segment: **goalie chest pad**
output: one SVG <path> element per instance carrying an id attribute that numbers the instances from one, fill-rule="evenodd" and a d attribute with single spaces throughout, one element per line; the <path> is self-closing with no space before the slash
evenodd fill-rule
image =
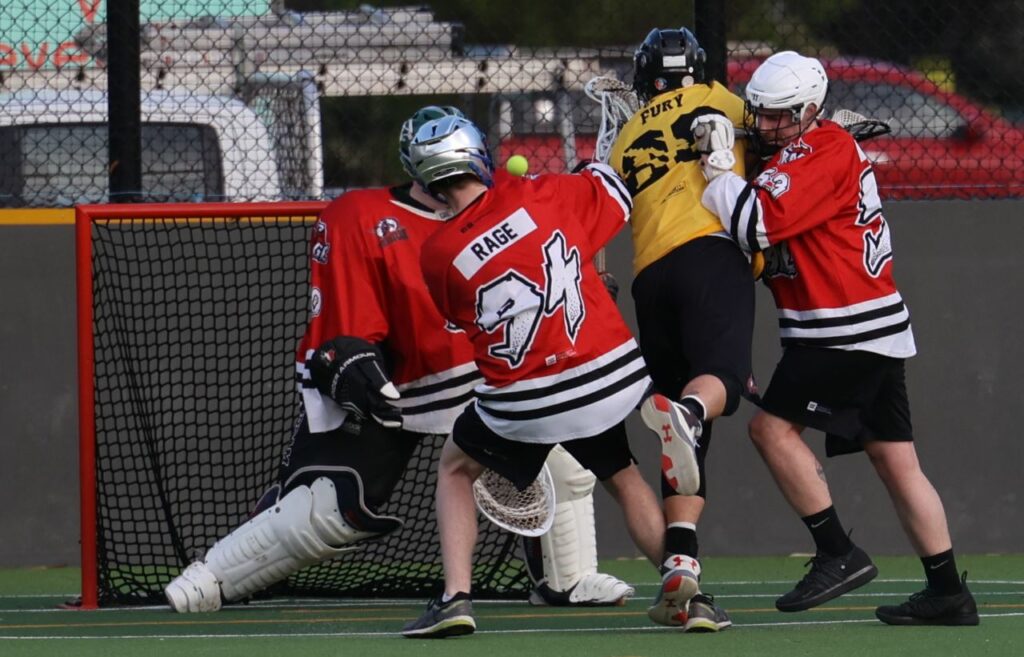
<path id="1" fill-rule="evenodd" d="M 322 344 L 338 336 L 358 337 L 381 347 L 389 368 L 389 375 L 403 397 L 395 404 L 403 409 L 404 429 L 419 433 L 447 433 L 471 395 L 472 388 L 480 379 L 473 364 L 472 349 L 464 334 L 450 327 L 434 305 L 424 285 L 419 260 L 424 241 L 445 223 L 435 213 L 411 200 L 402 188 L 360 190 L 346 193 L 331 203 L 324 211 L 312 231 L 310 246 L 311 278 L 310 321 L 297 353 L 297 375 L 312 433 L 321 433 L 335 428 L 344 421 L 344 411 L 313 389 L 304 361 Z"/>

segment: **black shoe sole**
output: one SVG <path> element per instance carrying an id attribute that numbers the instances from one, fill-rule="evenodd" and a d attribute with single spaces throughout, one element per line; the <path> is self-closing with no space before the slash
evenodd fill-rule
<path id="1" fill-rule="evenodd" d="M 900 616 L 888 614 L 880 608 L 875 611 L 876 617 L 882 622 L 889 625 L 902 626 L 976 626 L 980 624 L 980 620 L 977 614 L 928 619 L 906 616 Z"/>
<path id="2" fill-rule="evenodd" d="M 866 584 L 875 578 L 878 573 L 877 567 L 871 564 L 850 576 L 834 587 L 815 596 L 790 603 L 780 603 L 777 599 L 776 608 L 782 612 L 797 612 L 807 610 L 825 603 Z"/>

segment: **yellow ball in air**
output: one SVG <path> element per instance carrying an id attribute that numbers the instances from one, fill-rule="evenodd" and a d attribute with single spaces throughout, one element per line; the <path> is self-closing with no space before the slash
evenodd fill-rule
<path id="1" fill-rule="evenodd" d="M 516 176 L 522 176 L 526 174 L 529 166 L 528 161 L 523 155 L 513 155 L 508 160 L 506 164 L 506 168 L 509 173 Z"/>

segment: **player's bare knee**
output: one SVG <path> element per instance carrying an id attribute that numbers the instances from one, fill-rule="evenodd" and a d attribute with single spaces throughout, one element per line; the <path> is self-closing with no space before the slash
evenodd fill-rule
<path id="1" fill-rule="evenodd" d="M 865 443 L 865 451 L 874 468 L 883 482 L 896 484 L 905 483 L 925 476 L 920 468 L 920 464 L 912 443 L 908 442 L 891 442 L 874 440 Z"/>
<path id="2" fill-rule="evenodd" d="M 769 416 L 764 413 L 757 413 L 748 424 L 748 434 L 751 440 L 756 446 L 760 447 L 769 445 L 772 441 L 771 422 Z"/>
<path id="3" fill-rule="evenodd" d="M 607 479 L 601 482 L 606 491 L 617 501 L 621 504 L 622 500 L 629 493 L 635 491 L 638 487 L 647 485 L 638 468 L 634 463 L 617 472 Z"/>

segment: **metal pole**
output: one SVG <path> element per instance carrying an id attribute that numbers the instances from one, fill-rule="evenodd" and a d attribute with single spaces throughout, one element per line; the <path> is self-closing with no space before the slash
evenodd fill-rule
<path id="1" fill-rule="evenodd" d="M 110 0 L 108 6 L 108 38 L 107 45 L 109 160 L 109 176 L 110 198 L 111 202 L 137 202 L 142 200 L 140 80 L 140 29 L 139 0 Z"/>
<path id="2" fill-rule="evenodd" d="M 706 54 L 705 74 L 708 80 L 716 80 L 723 83 L 727 83 L 726 74 L 727 70 L 726 63 L 727 54 L 725 20 L 725 3 L 718 0 L 695 0 L 695 34 Z"/>

